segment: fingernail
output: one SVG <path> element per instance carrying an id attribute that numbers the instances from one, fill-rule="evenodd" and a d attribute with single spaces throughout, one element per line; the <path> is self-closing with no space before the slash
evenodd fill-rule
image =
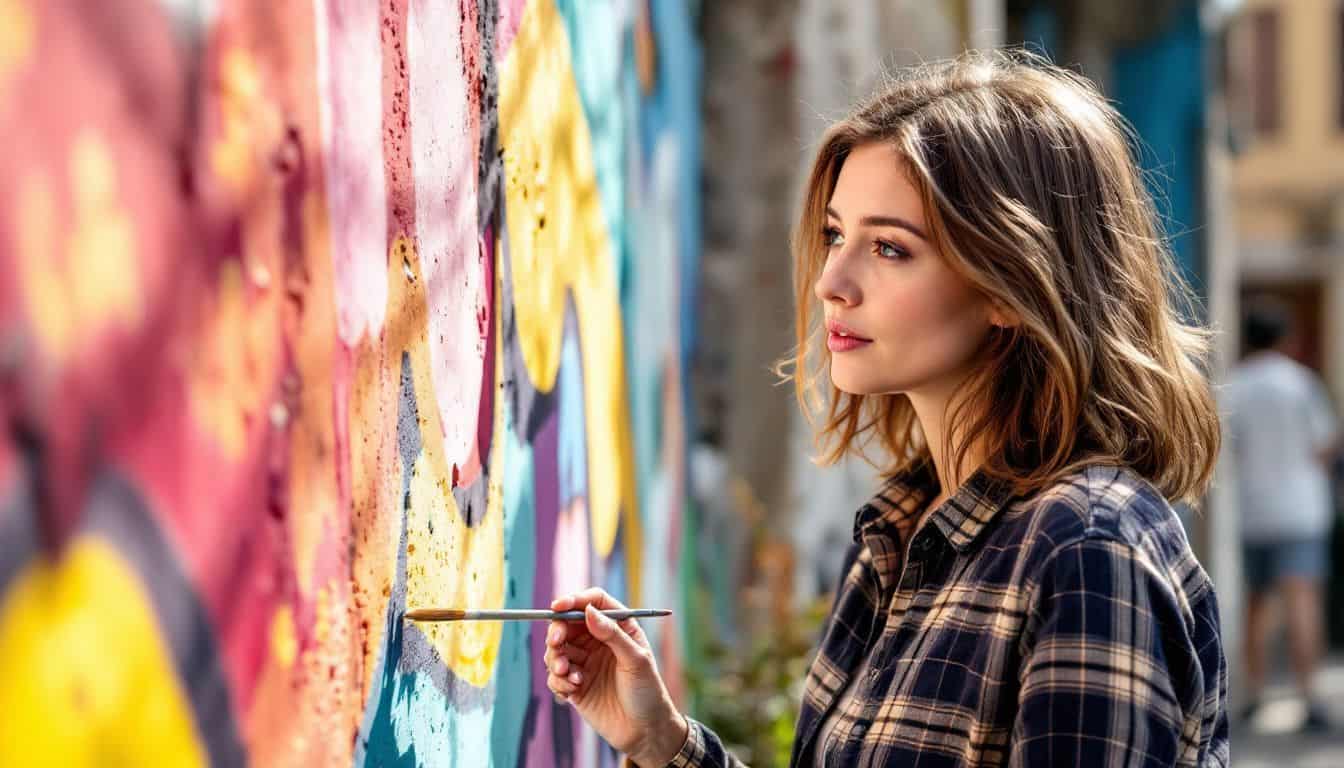
<path id="1" fill-rule="evenodd" d="M 570 682 L 576 684 L 580 684 L 582 680 L 582 676 L 580 672 L 575 671 L 570 674 L 569 678 Z"/>

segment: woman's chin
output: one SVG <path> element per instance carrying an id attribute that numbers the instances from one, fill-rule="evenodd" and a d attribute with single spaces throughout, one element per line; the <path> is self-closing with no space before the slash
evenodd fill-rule
<path id="1" fill-rule="evenodd" d="M 860 396 L 880 394 L 889 391 L 868 377 L 852 375 L 844 371 L 838 371 L 833 367 L 831 371 L 831 381 L 835 388 L 849 395 Z"/>

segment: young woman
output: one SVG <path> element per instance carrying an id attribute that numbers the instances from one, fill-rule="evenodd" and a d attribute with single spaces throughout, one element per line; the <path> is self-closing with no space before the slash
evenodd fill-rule
<path id="1" fill-rule="evenodd" d="M 795 766 L 1224 766 L 1228 763 L 1227 684 L 1215 594 L 1167 500 L 1198 499 L 1209 483 L 1221 433 L 1209 385 L 1201 370 L 1208 336 L 1181 319 L 1188 293 L 1174 271 L 1119 116 L 1084 79 L 1023 54 L 976 54 L 914 72 L 885 85 L 825 134 L 810 174 L 794 240 L 798 317 L 794 377 L 805 412 L 822 414 L 819 431 L 828 461 L 873 440 L 889 462 L 887 483 L 857 514 L 841 583 L 806 681 L 792 760 Z M 711 730 L 675 710 L 638 623 L 614 623 L 596 611 L 621 605 L 599 589 L 555 599 L 553 609 L 585 608 L 585 623 L 552 623 L 545 657 L 549 687 L 637 766 L 738 766 Z"/>

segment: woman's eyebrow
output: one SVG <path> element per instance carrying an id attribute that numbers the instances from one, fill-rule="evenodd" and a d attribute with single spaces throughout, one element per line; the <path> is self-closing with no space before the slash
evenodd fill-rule
<path id="1" fill-rule="evenodd" d="M 924 240 L 929 239 L 922 229 L 907 220 L 900 217 L 885 215 L 870 215 L 860 218 L 860 224 L 866 226 L 886 226 L 904 229 Z M 837 219 L 842 219 L 834 208 L 827 206 L 826 211 L 828 215 Z"/>

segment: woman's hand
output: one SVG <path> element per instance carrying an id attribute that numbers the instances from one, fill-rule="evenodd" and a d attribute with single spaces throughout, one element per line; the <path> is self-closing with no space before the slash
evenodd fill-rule
<path id="1" fill-rule="evenodd" d="M 552 601 L 552 611 L 585 610 L 584 622 L 552 621 L 547 636 L 545 661 L 548 672 L 547 685 L 559 699 L 568 701 L 597 733 L 641 767 L 666 765 L 677 753 L 687 738 L 688 724 L 676 708 L 658 672 L 652 650 L 643 631 L 634 618 L 616 622 L 602 615 L 599 610 L 618 610 L 626 607 L 596 586 Z"/>

